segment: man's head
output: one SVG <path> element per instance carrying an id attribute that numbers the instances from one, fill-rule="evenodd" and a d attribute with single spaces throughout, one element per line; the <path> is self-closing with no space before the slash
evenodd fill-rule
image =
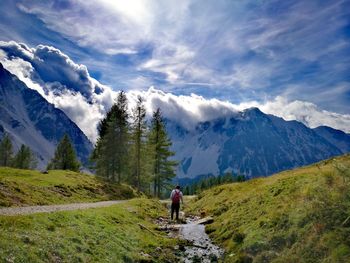
<path id="1" fill-rule="evenodd" d="M 176 189 L 179 189 L 180 191 L 180 186 L 178 185 L 177 184 Z"/>

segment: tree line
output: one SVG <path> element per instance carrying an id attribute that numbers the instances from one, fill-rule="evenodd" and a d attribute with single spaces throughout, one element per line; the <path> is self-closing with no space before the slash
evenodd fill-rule
<path id="1" fill-rule="evenodd" d="M 35 169 L 37 165 L 37 160 L 35 156 L 31 150 L 28 146 L 22 144 L 20 148 L 16 154 L 14 154 L 13 145 L 10 138 L 8 134 L 5 134 L 0 144 L 0 166 L 4 166 L 23 169 Z"/>
<path id="2" fill-rule="evenodd" d="M 10 167 L 22 169 L 35 169 L 37 166 L 37 159 L 35 155 L 31 149 L 27 146 L 22 144 L 22 145 L 15 155 L 14 152 L 13 145 L 9 135 L 6 133 L 0 143 L 0 167 Z M 73 146 L 67 134 L 64 134 L 61 140 L 58 144 L 55 151 L 54 157 L 50 161 L 47 166 L 48 170 L 54 169 L 67 170 L 78 171 L 81 165 L 77 159 Z"/>
<path id="3" fill-rule="evenodd" d="M 238 175 L 228 172 L 223 175 L 220 175 L 216 177 L 214 176 L 210 176 L 202 179 L 194 183 L 185 185 L 183 193 L 186 195 L 191 195 L 198 194 L 204 190 L 208 189 L 215 186 L 224 184 L 228 183 L 239 182 L 244 182 L 246 179 L 244 175 Z"/>
<path id="4" fill-rule="evenodd" d="M 91 157 L 92 167 L 98 175 L 118 183 L 127 183 L 135 187 L 139 190 L 160 197 L 164 191 L 170 186 L 171 180 L 175 175 L 174 169 L 177 163 L 170 158 L 175 155 L 170 149 L 172 144 L 167 134 L 165 123 L 159 108 L 153 113 L 150 124 L 146 120 L 146 111 L 143 98 L 138 96 L 136 106 L 132 109 L 130 114 L 128 110 L 128 102 L 125 92 L 121 90 L 118 94 L 116 101 L 106 115 L 100 122 L 98 126 L 98 138 Z"/>
<path id="5" fill-rule="evenodd" d="M 125 92 L 121 90 L 118 94 L 116 101 L 106 115 L 100 122 L 98 126 L 98 138 L 90 159 L 91 163 L 90 168 L 95 171 L 97 175 L 118 183 L 126 183 L 135 187 L 140 191 L 159 197 L 171 186 L 171 179 L 176 175 L 174 171 L 177 163 L 170 158 L 175 155 L 170 149 L 172 144 L 167 134 L 164 120 L 160 109 L 158 108 L 153 114 L 150 123 L 146 118 L 146 111 L 143 98 L 138 96 L 136 105 L 132 110 L 130 115 L 128 108 L 128 102 Z M 15 157 L 13 154 L 12 144 L 8 135 L 5 135 L 0 146 L 0 166 L 10 166 L 25 169 L 33 169 L 35 156 L 29 147 L 23 145 Z M 81 165 L 77 159 L 75 151 L 68 135 L 66 133 L 57 145 L 54 156 L 48 164 L 47 169 L 57 169 L 78 171 Z"/>

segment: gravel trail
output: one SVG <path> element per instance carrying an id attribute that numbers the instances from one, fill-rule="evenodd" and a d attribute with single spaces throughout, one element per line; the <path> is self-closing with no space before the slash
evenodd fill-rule
<path id="1" fill-rule="evenodd" d="M 76 203 L 56 205 L 33 206 L 21 207 L 12 207 L 0 208 L 0 215 L 10 216 L 21 215 L 25 215 L 37 213 L 47 213 L 60 211 L 81 210 L 85 209 L 94 208 L 105 207 L 126 202 L 128 200 L 116 200 L 112 201 L 105 201 L 90 203 Z"/>

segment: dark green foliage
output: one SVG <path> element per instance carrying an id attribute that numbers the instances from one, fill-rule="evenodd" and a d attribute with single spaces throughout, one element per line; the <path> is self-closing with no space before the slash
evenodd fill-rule
<path id="1" fill-rule="evenodd" d="M 170 180 L 175 176 L 174 167 L 177 163 L 169 159 L 175 154 L 169 150 L 171 143 L 167 135 L 164 123 L 159 108 L 153 115 L 151 127 L 147 128 L 146 111 L 142 97 L 138 97 L 137 103 L 134 109 L 132 110 L 131 123 L 129 121 L 127 99 L 124 92 L 121 91 L 116 102 L 106 116 L 100 123 L 98 128 L 99 136 L 91 159 L 94 164 L 94 168 L 99 175 L 119 183 L 125 182 L 134 186 L 139 190 L 149 193 L 151 184 L 153 182 L 154 190 L 154 195 L 159 197 L 164 190 L 170 185 Z"/>
<path id="2" fill-rule="evenodd" d="M 3 138 L 0 144 L 0 166 L 11 166 L 13 158 L 13 148 L 12 143 L 8 135 L 6 134 Z"/>
<path id="3" fill-rule="evenodd" d="M 236 175 L 229 173 L 224 174 L 226 175 L 220 175 L 216 177 L 214 176 L 205 177 L 197 182 L 187 185 L 184 188 L 184 194 L 186 195 L 190 195 L 197 194 L 206 189 L 208 189 L 215 186 L 228 183 L 238 182 L 242 182 L 246 181 L 246 179 L 244 175 Z"/>
<path id="4" fill-rule="evenodd" d="M 155 196 L 160 197 L 162 192 L 165 188 L 170 187 L 170 181 L 175 175 L 174 168 L 177 164 L 177 162 L 169 160 L 175 154 L 169 150 L 172 144 L 169 138 L 168 138 L 165 126 L 160 109 L 158 108 L 153 114 L 151 128 L 149 136 L 149 144 L 152 150 L 154 163 L 153 164 L 153 171 L 154 175 L 153 182 L 153 190 Z"/>
<path id="5" fill-rule="evenodd" d="M 28 146 L 22 145 L 20 149 L 15 156 L 13 162 L 13 167 L 23 169 L 34 169 L 36 166 L 37 165 L 37 161 L 34 155 L 31 150 Z"/>
<path id="6" fill-rule="evenodd" d="M 146 111 L 142 97 L 139 96 L 135 107 L 133 110 L 131 129 L 131 170 L 130 183 L 134 186 L 139 190 L 147 191 L 151 175 L 151 159 L 147 156 L 149 148 L 147 144 L 147 132 Z"/>
<path id="7" fill-rule="evenodd" d="M 127 106 L 127 100 L 125 92 L 121 91 L 118 95 L 117 102 L 112 107 L 105 118 L 101 122 L 99 126 L 99 137 L 92 158 L 95 163 L 96 172 L 99 175 L 109 179 L 121 183 L 122 179 L 122 175 L 128 175 L 129 171 L 129 167 L 128 163 L 129 159 L 129 128 Z"/>
<path id="8" fill-rule="evenodd" d="M 77 159 L 76 154 L 73 147 L 69 137 L 66 133 L 57 146 L 54 157 L 52 159 L 48 165 L 47 169 L 52 170 L 65 170 L 78 171 L 80 167 L 80 164 Z"/>
<path id="9" fill-rule="evenodd" d="M 0 144 L 0 166 L 15 167 L 15 168 L 26 169 L 33 169 L 37 166 L 37 161 L 33 153 L 29 147 L 24 145 L 22 145 L 20 149 L 14 157 L 13 154 L 13 150 L 12 143 L 9 136 L 7 135 L 6 134 Z"/>

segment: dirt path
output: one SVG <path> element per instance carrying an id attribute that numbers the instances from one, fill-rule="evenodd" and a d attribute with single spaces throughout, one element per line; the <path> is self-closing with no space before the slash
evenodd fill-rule
<path id="1" fill-rule="evenodd" d="M 19 215 L 25 215 L 37 213 L 47 213 L 61 211 L 79 210 L 92 208 L 105 207 L 126 202 L 128 200 L 115 200 L 113 201 L 105 201 L 90 203 L 77 203 L 57 205 L 34 206 L 22 207 L 16 207 L 0 208 L 0 215 L 10 216 Z"/>

